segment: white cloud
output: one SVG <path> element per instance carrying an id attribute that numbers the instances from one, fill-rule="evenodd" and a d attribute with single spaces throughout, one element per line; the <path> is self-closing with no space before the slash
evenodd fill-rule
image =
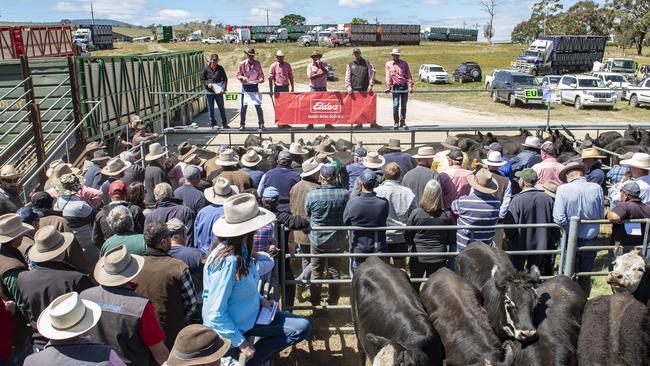
<path id="1" fill-rule="evenodd" d="M 186 21 L 192 18 L 192 14 L 186 10 L 178 9 L 162 9 L 154 16 L 147 18 L 151 20 L 163 22 L 166 21 Z"/>
<path id="2" fill-rule="evenodd" d="M 248 22 L 255 24 L 266 24 L 268 15 L 269 24 L 279 24 L 279 19 L 288 13 L 284 3 L 280 1 L 270 0 L 265 1 L 247 1 L 251 8 L 249 16 L 245 20 Z"/>
<path id="3" fill-rule="evenodd" d="M 440 5 L 447 2 L 444 0 L 421 0 L 421 3 L 428 5 Z"/>
<path id="4" fill-rule="evenodd" d="M 79 11 L 79 9 L 75 4 L 68 2 L 60 2 L 56 3 L 52 9 L 52 10 L 62 12 L 72 12 Z"/>
<path id="5" fill-rule="evenodd" d="M 118 20 L 128 20 L 133 18 L 141 12 L 148 4 L 148 0 L 75 0 L 56 3 L 51 9 L 60 12 L 71 12 L 86 13 L 90 16 L 90 8 L 92 2 L 95 17 L 108 18 Z"/>
<path id="6" fill-rule="evenodd" d="M 369 5 L 374 3 L 377 0 L 339 0 L 338 2 L 339 6 L 344 7 L 350 7 L 355 8 Z"/>

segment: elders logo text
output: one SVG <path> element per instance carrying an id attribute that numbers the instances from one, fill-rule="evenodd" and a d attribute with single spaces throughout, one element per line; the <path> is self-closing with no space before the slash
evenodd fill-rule
<path id="1" fill-rule="evenodd" d="M 315 99 L 310 101 L 310 113 L 331 113 L 329 114 L 336 113 L 342 113 L 342 107 L 341 103 L 337 100 L 321 100 Z"/>

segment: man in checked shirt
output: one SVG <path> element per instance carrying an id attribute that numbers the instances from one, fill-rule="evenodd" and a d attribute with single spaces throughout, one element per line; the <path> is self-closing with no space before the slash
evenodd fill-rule
<path id="1" fill-rule="evenodd" d="M 406 108 L 408 100 L 408 93 L 413 93 L 413 79 L 407 62 L 400 59 L 400 48 L 396 48 L 391 51 L 392 60 L 388 61 L 385 66 L 387 86 L 385 93 L 392 92 L 393 98 L 393 108 L 394 130 L 401 128 L 408 129 L 405 123 Z"/>
<path id="2" fill-rule="evenodd" d="M 239 65 L 238 70 L 236 75 L 242 84 L 243 92 L 259 92 L 259 84 L 264 82 L 264 73 L 261 65 L 259 61 L 255 60 L 256 52 L 253 48 L 251 48 L 244 52 L 247 56 L 247 60 L 242 61 Z M 246 114 L 248 105 L 244 103 L 244 99 L 242 95 L 242 100 L 240 116 L 240 126 L 239 130 L 243 131 L 245 127 Z M 259 130 L 265 130 L 263 112 L 261 106 L 256 104 L 255 106 L 258 118 Z"/>

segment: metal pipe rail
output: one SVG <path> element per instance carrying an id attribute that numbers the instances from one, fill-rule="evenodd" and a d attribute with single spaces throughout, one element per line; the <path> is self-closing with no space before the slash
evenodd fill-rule
<path id="1" fill-rule="evenodd" d="M 30 76 L 23 80 L 15 86 L 10 89 L 4 94 L 1 97 L 0 95 L 0 100 L 4 99 L 6 97 L 12 92 L 17 89 L 21 86 L 25 84 L 28 80 L 31 80 L 31 76 Z"/>

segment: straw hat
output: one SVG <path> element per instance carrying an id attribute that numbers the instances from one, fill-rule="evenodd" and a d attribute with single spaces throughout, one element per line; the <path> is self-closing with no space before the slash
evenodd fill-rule
<path id="1" fill-rule="evenodd" d="M 102 150 L 98 150 L 94 151 L 93 156 L 94 157 L 90 160 L 93 162 L 99 162 L 106 161 L 112 158 L 110 156 L 105 150 L 101 149 Z"/>
<path id="2" fill-rule="evenodd" d="M 433 147 L 424 146 L 419 148 L 417 154 L 412 156 L 413 158 L 418 159 L 434 158 L 435 156 L 435 152 L 433 148 Z"/>
<path id="3" fill-rule="evenodd" d="M 630 159 L 621 160 L 619 165 L 628 165 L 631 167 L 633 167 L 646 170 L 650 170 L 650 155 L 645 153 L 634 153 Z"/>
<path id="4" fill-rule="evenodd" d="M 257 52 L 252 48 L 247 49 L 249 50 L 244 51 L 245 54 L 250 55 L 257 55 Z"/>
<path id="5" fill-rule="evenodd" d="M 302 146 L 298 143 L 291 143 L 289 148 L 289 152 L 294 155 L 305 155 L 309 153 L 310 152 L 302 148 Z"/>
<path id="6" fill-rule="evenodd" d="M 147 161 L 153 161 L 158 159 L 166 154 L 166 153 L 161 145 L 161 144 L 156 142 L 149 145 L 149 153 L 145 155 L 144 160 Z"/>
<path id="7" fill-rule="evenodd" d="M 222 339 L 214 330 L 206 326 L 199 324 L 192 324 L 182 329 L 178 334 L 169 355 L 167 362 L 168 366 L 183 366 L 204 365 L 216 363 L 226 354 L 230 347 L 230 341 L 226 339 Z"/>
<path id="8" fill-rule="evenodd" d="M 528 136 L 527 138 L 526 136 L 525 142 L 521 144 L 523 146 L 532 148 L 539 149 L 541 148 L 541 144 L 540 139 L 534 136 Z"/>
<path id="9" fill-rule="evenodd" d="M 202 167 L 206 163 L 207 159 L 201 158 L 196 154 L 191 154 L 186 156 L 184 160 L 182 160 L 184 163 L 199 166 L 197 167 Z"/>
<path id="10" fill-rule="evenodd" d="M 46 338 L 53 340 L 64 340 L 76 337 L 84 334 L 94 327 L 100 319 L 102 311 L 99 305 L 91 301 L 81 299 L 77 292 L 69 292 L 54 299 L 47 308 L 42 311 L 37 321 L 37 328 L 39 333 Z"/>
<path id="11" fill-rule="evenodd" d="M 303 172 L 299 175 L 302 177 L 308 177 L 320 171 L 320 170 L 323 165 L 323 163 L 318 162 L 312 158 L 307 160 L 302 163 L 302 170 Z"/>
<path id="12" fill-rule="evenodd" d="M 314 50 L 311 54 L 310 58 L 311 57 L 313 57 L 317 56 L 322 57 L 322 53 L 320 51 L 316 50 Z"/>
<path id="13" fill-rule="evenodd" d="M 110 160 L 109 160 L 105 167 L 101 171 L 102 174 L 108 176 L 116 176 L 120 174 L 130 167 L 132 163 L 125 161 L 118 157 L 116 157 Z"/>
<path id="14" fill-rule="evenodd" d="M 204 195 L 207 200 L 213 204 L 222 205 L 226 199 L 239 193 L 237 186 L 230 184 L 229 180 L 223 177 L 217 177 L 214 181 L 213 186 L 208 188 L 204 190 Z"/>
<path id="15" fill-rule="evenodd" d="M 74 235 L 68 232 L 60 233 L 54 226 L 46 225 L 37 230 L 34 236 L 34 244 L 28 252 L 28 256 L 31 261 L 36 263 L 45 262 L 53 259 L 65 252 L 72 243 L 74 239 Z"/>
<path id="16" fill-rule="evenodd" d="M 284 51 L 278 50 L 276 53 L 276 57 L 283 57 L 286 55 L 282 52 Z"/>
<path id="17" fill-rule="evenodd" d="M 219 166 L 232 166 L 236 165 L 240 162 L 232 149 L 225 149 L 224 151 L 220 152 L 215 164 Z"/>
<path id="18" fill-rule="evenodd" d="M 179 151 L 178 160 L 179 160 L 183 161 L 187 156 L 194 153 L 198 148 L 196 145 L 191 145 L 189 142 L 185 141 L 178 146 L 178 153 Z"/>
<path id="19" fill-rule="evenodd" d="M 57 166 L 67 164 L 61 159 L 55 159 L 49 164 L 45 174 L 48 178 L 52 176 L 53 171 Z"/>
<path id="20" fill-rule="evenodd" d="M 391 52 L 391 55 L 399 55 L 397 56 L 401 55 L 401 52 L 399 48 L 393 48 Z"/>
<path id="21" fill-rule="evenodd" d="M 455 136 L 447 136 L 444 142 L 443 142 L 440 144 L 449 149 L 459 149 L 458 144 L 459 139 Z"/>
<path id="22" fill-rule="evenodd" d="M 369 152 L 365 158 L 364 156 L 362 163 L 364 167 L 371 169 L 378 169 L 384 166 L 385 162 L 385 158 L 382 156 L 377 152 Z"/>
<path id="23" fill-rule="evenodd" d="M 273 222 L 276 218 L 273 213 L 259 206 L 254 195 L 247 193 L 243 193 L 232 196 L 226 199 L 223 205 L 224 211 L 223 215 L 214 223 L 212 231 L 215 236 L 223 238 L 240 236 L 258 229 L 263 226 Z"/>
<path id="24" fill-rule="evenodd" d="M 94 270 L 94 278 L 98 284 L 110 287 L 119 286 L 126 283 L 136 277 L 141 270 L 144 264 L 144 258 L 141 256 L 130 254 L 123 243 L 107 252 L 97 263 Z"/>
<path id="25" fill-rule="evenodd" d="M 585 148 L 581 150 L 581 158 L 584 159 L 602 159 L 607 157 L 605 156 L 600 154 L 598 149 L 594 148 Z"/>
<path id="26" fill-rule="evenodd" d="M 567 174 L 572 171 L 577 170 L 581 170 L 583 173 L 587 171 L 585 165 L 579 162 L 572 162 L 570 163 L 569 163 L 560 171 L 558 175 L 561 181 L 561 182 L 565 183 L 567 182 L 566 177 Z"/>
<path id="27" fill-rule="evenodd" d="M 35 229 L 31 225 L 25 224 L 21 221 L 21 217 L 15 213 L 9 213 L 0 216 L 0 244 L 6 243 L 11 241 L 24 234 Z"/>
<path id="28" fill-rule="evenodd" d="M 557 188 L 561 183 L 554 180 L 549 180 L 547 181 L 540 185 L 540 184 L 535 185 L 535 188 L 543 191 L 553 198 L 555 198 Z"/>
<path id="29" fill-rule="evenodd" d="M 482 163 L 489 166 L 495 166 L 497 167 L 502 166 L 506 164 L 506 161 L 502 160 L 502 157 L 500 152 L 496 151 L 490 151 L 488 154 L 487 159 L 482 159 Z"/>
<path id="30" fill-rule="evenodd" d="M 248 167 L 254 167 L 259 164 L 262 160 L 262 156 L 258 154 L 255 150 L 251 149 L 250 149 L 240 158 L 240 162 L 243 166 Z"/>
<path id="31" fill-rule="evenodd" d="M 491 174 L 488 169 L 481 168 L 475 173 L 468 176 L 467 177 L 468 182 L 472 188 L 473 188 L 477 191 L 487 194 L 493 194 L 497 192 L 498 188 L 498 184 Z"/>
<path id="32" fill-rule="evenodd" d="M 85 148 L 85 153 L 91 153 L 97 150 L 102 150 L 106 148 L 106 146 L 100 141 L 93 141 L 89 143 L 88 143 Z"/>
<path id="33" fill-rule="evenodd" d="M 333 162 L 333 159 L 326 153 L 322 152 L 318 152 L 314 155 L 313 159 L 317 162 L 322 163 L 326 162 L 331 163 Z"/>
<path id="34" fill-rule="evenodd" d="M 388 145 L 385 145 L 384 148 L 394 151 L 400 151 L 402 150 L 401 146 L 400 141 L 399 139 L 389 139 Z"/>
<path id="35" fill-rule="evenodd" d="M 329 156 L 336 154 L 336 150 L 329 139 L 326 139 L 316 146 L 314 150 L 318 153 L 322 153 Z"/>
<path id="36" fill-rule="evenodd" d="M 19 177 L 20 177 L 24 174 L 18 172 L 14 165 L 8 164 L 3 166 L 0 169 L 0 179 L 13 179 Z"/>

